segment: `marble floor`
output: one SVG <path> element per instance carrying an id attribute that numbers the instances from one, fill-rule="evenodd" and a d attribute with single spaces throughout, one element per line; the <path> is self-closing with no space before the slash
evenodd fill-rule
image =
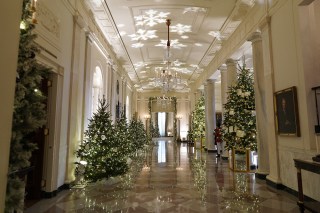
<path id="1" fill-rule="evenodd" d="M 139 213 L 148 212 L 181 212 L 185 213 L 200 212 L 272 212 L 300 212 L 296 203 L 297 198 L 287 192 L 268 187 L 264 180 L 256 179 L 254 173 L 237 173 L 230 170 L 227 161 L 217 158 L 215 153 L 209 153 L 196 149 L 184 143 L 178 144 L 174 143 L 168 139 L 159 139 L 155 141 L 156 145 L 152 147 L 144 154 L 140 163 L 133 162 L 131 167 L 137 170 L 132 169 L 131 173 L 121 178 L 115 178 L 89 185 L 82 189 L 72 189 L 59 192 L 55 198 L 40 200 L 24 212 L 29 213 L 54 213 L 75 212 L 79 213 L 90 212 L 135 212 Z"/>

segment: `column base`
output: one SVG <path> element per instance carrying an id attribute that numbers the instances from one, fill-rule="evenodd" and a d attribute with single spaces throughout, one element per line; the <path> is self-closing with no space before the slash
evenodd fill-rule
<path id="1" fill-rule="evenodd" d="M 273 180 L 273 179 L 269 174 L 266 178 L 266 184 L 274 188 L 279 189 L 284 189 L 285 187 L 280 180 Z"/>
<path id="2" fill-rule="evenodd" d="M 255 174 L 255 178 L 256 176 L 257 178 L 262 180 L 266 180 L 266 178 L 269 173 L 257 171 Z"/>

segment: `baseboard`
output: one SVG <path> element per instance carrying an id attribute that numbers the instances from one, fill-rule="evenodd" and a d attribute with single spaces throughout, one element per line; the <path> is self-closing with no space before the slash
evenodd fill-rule
<path id="1" fill-rule="evenodd" d="M 271 187 L 285 191 L 294 196 L 298 198 L 298 191 L 297 191 L 282 184 L 278 184 L 274 183 L 271 181 L 267 179 L 266 180 L 267 185 L 271 186 Z M 314 199 L 309 197 L 305 195 L 304 194 L 304 199 L 305 201 L 314 202 L 319 202 L 315 200 Z"/>
<path id="2" fill-rule="evenodd" d="M 51 192 L 44 192 L 43 190 L 43 198 L 52 198 L 56 196 L 58 192 L 58 190 L 55 190 Z"/>
<path id="3" fill-rule="evenodd" d="M 70 189 L 70 184 L 63 184 L 63 185 L 58 188 L 58 189 L 51 192 L 47 192 L 43 191 L 42 194 L 43 198 L 50 198 L 54 197 L 60 192 L 64 190 Z"/>
<path id="4" fill-rule="evenodd" d="M 266 180 L 266 177 L 268 174 L 255 173 L 255 177 L 257 177 L 257 178 L 262 180 Z"/>
<path id="5" fill-rule="evenodd" d="M 285 186 L 284 185 L 280 183 L 276 183 L 268 179 L 266 179 L 266 183 L 267 185 L 272 187 L 276 189 L 284 190 L 285 188 Z"/>

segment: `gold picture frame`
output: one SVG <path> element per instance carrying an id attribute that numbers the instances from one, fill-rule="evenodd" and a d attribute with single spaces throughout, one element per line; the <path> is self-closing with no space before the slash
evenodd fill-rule
<path id="1" fill-rule="evenodd" d="M 295 86 L 288 88 L 274 93 L 274 107 L 276 119 L 276 126 L 278 135 L 295 136 L 300 137 L 300 131 L 299 116 L 298 109 L 297 94 L 297 90 Z"/>

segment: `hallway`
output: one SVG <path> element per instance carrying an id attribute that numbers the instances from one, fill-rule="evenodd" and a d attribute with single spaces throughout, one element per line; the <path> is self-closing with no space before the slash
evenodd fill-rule
<path id="1" fill-rule="evenodd" d="M 228 167 L 228 162 L 221 159 L 217 159 L 215 153 L 205 153 L 188 146 L 184 143 L 178 144 L 173 143 L 171 138 L 161 138 L 154 141 L 156 145 L 150 148 L 150 152 L 146 154 L 140 165 L 143 166 L 142 171 L 124 179 L 122 183 L 116 178 L 103 183 L 93 184 L 89 185 L 84 189 L 73 189 L 60 192 L 56 197 L 49 199 L 45 199 L 36 204 L 25 211 L 27 213 L 51 213 L 76 212 L 186 212 L 300 212 L 296 203 L 297 198 L 283 191 L 274 189 L 267 186 L 263 180 L 256 179 L 253 173 L 234 173 Z"/>

